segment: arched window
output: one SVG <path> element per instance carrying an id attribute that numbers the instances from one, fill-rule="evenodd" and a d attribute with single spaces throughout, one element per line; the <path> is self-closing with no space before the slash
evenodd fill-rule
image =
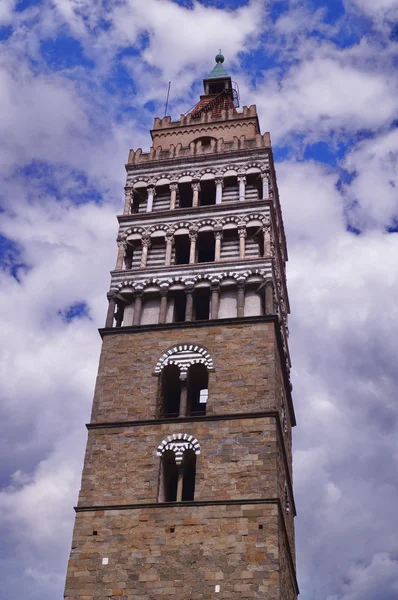
<path id="1" fill-rule="evenodd" d="M 208 371 L 204 364 L 193 364 L 188 370 L 187 377 L 187 399 L 188 415 L 192 416 L 197 415 L 206 415 L 206 405 L 208 397 Z"/>
<path id="2" fill-rule="evenodd" d="M 174 434 L 163 440 L 157 450 L 157 455 L 161 457 L 160 470 L 158 502 L 169 502 L 194 501 L 196 470 L 196 457 L 200 452 L 200 446 L 198 441 L 191 435 L 181 434 Z"/>
<path id="3" fill-rule="evenodd" d="M 178 417 L 180 408 L 181 387 L 180 374 L 180 370 L 177 365 L 169 364 L 162 371 L 160 381 L 161 388 L 160 393 L 160 417 Z"/>
<path id="4" fill-rule="evenodd" d="M 207 349 L 199 345 L 185 344 L 175 346 L 166 351 L 159 360 L 155 368 L 155 373 L 160 375 L 158 401 L 156 414 L 159 418 L 174 417 L 183 417 L 195 414 L 206 414 L 208 379 L 208 370 L 214 368 L 212 357 Z"/>

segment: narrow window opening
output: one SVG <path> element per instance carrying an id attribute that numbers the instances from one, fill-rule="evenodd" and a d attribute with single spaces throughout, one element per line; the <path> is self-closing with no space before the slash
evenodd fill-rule
<path id="1" fill-rule="evenodd" d="M 161 393 L 162 409 L 161 416 L 166 417 L 179 417 L 180 399 L 181 391 L 180 372 L 179 367 L 175 365 L 168 365 L 162 370 L 161 381 Z"/>
<path id="2" fill-rule="evenodd" d="M 194 308 L 195 320 L 209 320 L 210 302 L 210 287 L 200 288 L 195 289 L 194 294 Z"/>
<path id="3" fill-rule="evenodd" d="M 216 201 L 216 188 L 214 180 L 206 180 L 201 182 L 200 201 L 200 206 L 205 206 L 214 205 Z"/>
<path id="4" fill-rule="evenodd" d="M 117 302 L 117 309 L 115 315 L 115 326 L 117 327 L 121 327 L 123 322 L 124 314 L 125 304 L 121 302 Z"/>
<path id="5" fill-rule="evenodd" d="M 238 182 L 236 176 L 231 176 L 224 178 L 223 199 L 222 197 L 223 202 L 233 202 L 239 200 L 239 187 Z"/>
<path id="6" fill-rule="evenodd" d="M 160 237 L 156 237 L 151 239 L 151 246 L 149 247 L 146 267 L 160 267 L 164 266 L 165 261 L 166 249 L 166 245 L 165 238 Z"/>
<path id="7" fill-rule="evenodd" d="M 195 484 L 196 468 L 196 456 L 193 450 L 185 450 L 183 458 L 183 482 L 182 501 L 193 501 L 194 499 Z"/>
<path id="8" fill-rule="evenodd" d="M 227 229 L 223 230 L 223 236 L 221 250 L 221 260 L 239 260 L 239 240 L 238 229 L 235 227 L 231 229 Z"/>
<path id="9" fill-rule="evenodd" d="M 133 200 L 131 208 L 131 212 L 132 214 L 140 212 L 140 208 L 144 206 L 144 204 L 146 201 L 146 191 L 143 190 L 145 189 L 135 189 L 133 193 Z"/>
<path id="10" fill-rule="evenodd" d="M 263 524 L 259 524 L 258 528 L 261 530 L 263 529 Z"/>
<path id="11" fill-rule="evenodd" d="M 174 309 L 173 322 L 185 322 L 186 302 L 186 294 L 184 290 L 175 292 L 174 297 Z"/>
<path id="12" fill-rule="evenodd" d="M 154 200 L 153 210 L 167 210 L 170 206 L 170 190 L 168 185 L 162 185 L 156 187 L 156 194 Z"/>
<path id="13" fill-rule="evenodd" d="M 174 533 L 175 531 L 175 527 L 170 527 L 169 529 L 169 533 Z"/>
<path id="14" fill-rule="evenodd" d="M 264 250 L 263 238 L 262 233 L 260 228 L 256 227 L 248 227 L 247 230 L 246 246 L 246 250 L 245 254 L 247 258 L 257 258 L 263 256 Z"/>
<path id="15" fill-rule="evenodd" d="M 95 529 L 92 533 L 93 536 L 97 536 L 97 532 Z"/>
<path id="16" fill-rule="evenodd" d="M 262 181 L 259 173 L 252 173 L 246 176 L 246 200 L 253 200 L 262 199 Z"/>
<path id="17" fill-rule="evenodd" d="M 178 470 L 175 460 L 175 456 L 173 451 L 168 450 L 164 452 L 162 459 L 163 483 L 164 501 L 167 502 L 175 502 L 177 498 Z"/>
<path id="18" fill-rule="evenodd" d="M 178 184 L 179 198 L 179 208 L 185 208 L 192 207 L 193 196 L 193 192 L 192 187 L 190 182 L 187 182 Z"/>
<path id="19" fill-rule="evenodd" d="M 206 415 L 206 407 L 208 396 L 208 372 L 206 366 L 202 364 L 194 364 L 189 368 L 187 377 L 188 413 L 190 416 L 197 415 Z"/>
<path id="20" fill-rule="evenodd" d="M 184 264 L 189 264 L 190 248 L 190 240 L 189 236 L 184 234 L 185 235 L 175 235 L 175 264 L 179 265 Z"/>
<path id="21" fill-rule="evenodd" d="M 215 257 L 215 241 L 213 232 L 203 232 L 198 234 L 197 249 L 197 263 L 208 262 L 213 262 Z"/>

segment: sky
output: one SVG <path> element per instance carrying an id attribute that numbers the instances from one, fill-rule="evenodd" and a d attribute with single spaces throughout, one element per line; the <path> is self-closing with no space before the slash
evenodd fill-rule
<path id="1" fill-rule="evenodd" d="M 149 132 L 154 116 L 163 116 L 168 82 L 172 81 L 169 110 L 174 119 L 194 105 L 220 47 L 226 58 L 224 66 L 240 86 L 241 105 L 257 104 L 262 132 L 270 130 L 289 250 L 288 285 L 292 313 L 289 320 L 293 394 L 298 425 L 294 431 L 294 486 L 298 515 L 296 519 L 298 578 L 302 600 L 396 600 L 398 596 L 397 476 L 398 302 L 398 0 L 251 0 L 247 1 L 99 0 L 0 0 L 0 326 L 1 332 L 0 540 L 0 599 L 55 600 L 62 597 L 85 444 L 100 347 L 98 327 L 104 326 L 109 275 L 116 258 L 117 215 L 123 207 L 124 166 L 130 148 L 150 148 Z"/>

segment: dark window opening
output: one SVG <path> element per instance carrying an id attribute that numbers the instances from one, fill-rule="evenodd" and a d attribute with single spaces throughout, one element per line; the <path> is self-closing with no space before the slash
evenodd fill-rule
<path id="1" fill-rule="evenodd" d="M 179 208 L 185 208 L 192 207 L 193 196 L 193 192 L 192 187 L 190 181 L 185 183 L 178 183 L 179 195 Z"/>
<path id="2" fill-rule="evenodd" d="M 186 294 L 184 290 L 180 290 L 174 294 L 174 307 L 173 322 L 185 322 L 186 302 Z"/>
<path id="3" fill-rule="evenodd" d="M 132 268 L 133 258 L 135 247 L 129 244 L 130 245 L 127 245 L 124 262 L 125 262 L 125 269 L 127 269 L 127 270 Z"/>
<path id="4" fill-rule="evenodd" d="M 162 459 L 163 482 L 164 498 L 164 502 L 175 502 L 177 498 L 178 470 L 175 460 L 175 456 L 173 451 L 168 450 L 164 452 Z"/>
<path id="5" fill-rule="evenodd" d="M 161 402 L 162 406 L 161 417 L 179 417 L 180 399 L 181 391 L 180 372 L 179 368 L 175 365 L 168 365 L 162 370 L 161 381 Z"/>
<path id="6" fill-rule="evenodd" d="M 196 456 L 193 450 L 185 450 L 183 458 L 183 480 L 182 501 L 193 501 L 194 499 L 195 484 L 196 466 Z"/>
<path id="7" fill-rule="evenodd" d="M 131 208 L 131 212 L 132 214 L 140 212 L 139 211 L 140 205 L 146 202 L 147 194 L 145 189 L 145 191 L 140 189 L 135 189 L 133 193 L 133 200 Z"/>
<path id="8" fill-rule="evenodd" d="M 210 300 L 210 287 L 200 288 L 195 289 L 194 294 L 194 308 L 195 320 L 209 320 Z"/>
<path id="9" fill-rule="evenodd" d="M 202 232 L 204 233 L 199 233 L 197 241 L 197 263 L 208 262 L 213 262 L 215 258 L 215 243 L 214 236 L 213 232 Z"/>
<path id="10" fill-rule="evenodd" d="M 189 415 L 206 415 L 206 406 L 208 394 L 208 372 L 206 366 L 202 364 L 194 364 L 189 368 L 187 378 L 187 390 L 188 412 Z"/>
<path id="11" fill-rule="evenodd" d="M 252 173 L 246 176 L 246 198 L 250 200 L 251 199 L 262 199 L 263 194 L 262 193 L 262 180 L 260 174 L 256 173 Z"/>
<path id="12" fill-rule="evenodd" d="M 214 205 L 216 201 L 216 188 L 214 180 L 206 180 L 201 182 L 200 197 L 199 205 L 203 206 Z"/>
<path id="13" fill-rule="evenodd" d="M 246 254 L 249 256 L 253 256 L 262 257 L 264 254 L 264 237 L 261 228 L 257 227 L 247 227 L 247 233 L 246 246 L 247 250 Z"/>
<path id="14" fill-rule="evenodd" d="M 195 143 L 200 142 L 201 142 L 201 146 L 205 148 L 210 146 L 213 139 L 214 141 L 215 139 L 216 138 L 208 137 L 202 137 L 195 140 L 194 139 Z"/>
<path id="15" fill-rule="evenodd" d="M 207 92 L 209 95 L 218 94 L 228 88 L 228 86 L 225 81 L 216 81 L 212 82 L 209 82 L 208 85 L 208 92 Z"/>
<path id="16" fill-rule="evenodd" d="M 175 264 L 179 265 L 182 264 L 189 264 L 190 248 L 190 239 L 188 235 L 175 235 Z"/>

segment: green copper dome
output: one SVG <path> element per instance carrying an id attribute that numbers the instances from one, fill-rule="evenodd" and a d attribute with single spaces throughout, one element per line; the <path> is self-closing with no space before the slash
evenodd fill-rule
<path id="1" fill-rule="evenodd" d="M 216 64 L 215 66 L 209 75 L 207 79 L 217 79 L 222 78 L 229 77 L 225 70 L 223 66 L 224 58 L 223 53 L 222 55 L 221 50 L 216 56 L 215 58 Z"/>

